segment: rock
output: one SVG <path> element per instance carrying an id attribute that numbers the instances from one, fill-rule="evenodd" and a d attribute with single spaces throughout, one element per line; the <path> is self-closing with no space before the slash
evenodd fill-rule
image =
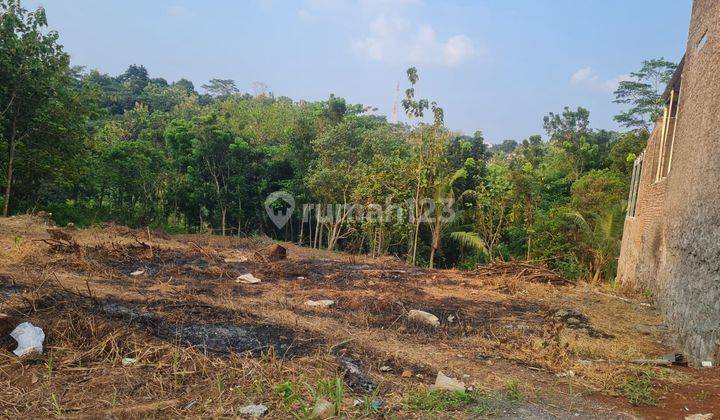
<path id="1" fill-rule="evenodd" d="M 76 227 L 74 223 L 72 222 L 68 222 L 66 226 L 67 229 L 74 230 Z"/>
<path id="2" fill-rule="evenodd" d="M 130 273 L 131 276 L 137 276 L 141 275 L 145 273 L 145 270 L 143 269 L 138 269 Z"/>
<path id="3" fill-rule="evenodd" d="M 308 300 L 305 302 L 305 306 L 326 308 L 332 306 L 335 302 L 332 300 L 326 299 L 322 299 L 324 300 L 313 301 L 315 300 Z"/>
<path id="4" fill-rule="evenodd" d="M 709 368 L 713 367 L 713 362 L 711 361 L 701 361 L 701 366 L 705 368 Z"/>
<path id="5" fill-rule="evenodd" d="M 261 280 L 257 278 L 252 274 L 250 273 L 246 273 L 248 274 L 241 275 L 237 277 L 236 281 L 237 283 L 252 284 L 256 284 L 261 282 Z"/>
<path id="6" fill-rule="evenodd" d="M 312 413 L 311 418 L 316 419 L 327 419 L 333 417 L 335 414 L 335 405 L 324 399 L 319 399 L 316 403 Z"/>
<path id="7" fill-rule="evenodd" d="M 279 244 L 273 244 L 267 251 L 267 259 L 270 261 L 278 261 L 283 260 L 287 258 L 287 249 Z"/>
<path id="8" fill-rule="evenodd" d="M 408 315 L 408 319 L 415 322 L 419 323 L 423 323 L 431 326 L 436 327 L 440 325 L 440 322 L 438 317 L 430 313 L 423 311 L 414 309 L 409 311 Z"/>
<path id="9" fill-rule="evenodd" d="M 389 366 L 382 366 L 378 369 L 382 372 L 388 372 L 392 371 L 392 368 Z"/>
<path id="10" fill-rule="evenodd" d="M 130 366 L 135 364 L 136 362 L 137 364 L 137 360 L 136 358 L 132 358 L 126 357 L 127 358 L 123 358 L 121 362 L 123 366 Z"/>
<path id="11" fill-rule="evenodd" d="M 436 378 L 435 384 L 433 385 L 432 389 L 436 390 L 459 391 L 465 391 L 466 389 L 464 382 L 458 380 L 444 375 L 442 371 L 439 371 Z"/>
<path id="12" fill-rule="evenodd" d="M 413 374 L 412 370 L 408 369 L 404 369 L 401 375 L 404 378 L 410 378 L 414 375 Z"/>
<path id="13" fill-rule="evenodd" d="M 709 420 L 713 418 L 715 416 L 711 413 L 707 413 L 705 414 L 696 414 L 690 415 L 685 417 L 685 420 Z"/>
<path id="14" fill-rule="evenodd" d="M 34 352 L 42 354 L 43 350 L 43 343 L 45 335 L 42 329 L 33 325 L 28 322 L 23 322 L 16 327 L 9 335 L 18 342 L 18 347 L 12 352 L 17 356 L 21 357 Z"/>
<path id="15" fill-rule="evenodd" d="M 265 405 L 261 404 L 250 404 L 252 405 L 247 405 L 240 408 L 238 412 L 242 415 L 246 415 L 252 417 L 260 417 L 264 416 L 268 409 Z"/>

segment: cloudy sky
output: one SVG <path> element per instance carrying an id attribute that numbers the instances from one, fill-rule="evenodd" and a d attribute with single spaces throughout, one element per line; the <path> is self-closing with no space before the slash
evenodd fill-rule
<path id="1" fill-rule="evenodd" d="M 263 82 L 277 95 L 310 100 L 326 98 L 331 92 L 351 101 L 377 107 L 379 113 L 390 114 L 398 79 L 405 89 L 404 71 L 410 64 L 419 68 L 418 95 L 437 101 L 444 108 L 448 127 L 468 133 L 481 129 L 490 143 L 510 138 L 519 140 L 542 132 L 542 116 L 566 106 L 589 107 L 594 128 L 617 128 L 611 117 L 620 109 L 612 103 L 614 87 L 645 59 L 662 57 L 678 62 L 685 47 L 691 0 L 361 0 L 24 0 L 25 7 L 45 6 L 52 29 L 57 29 L 74 63 L 118 75 L 130 64 L 145 64 L 152 76 L 175 80 L 185 76 L 199 86 L 211 78 L 233 78 L 242 91 L 251 91 L 253 82 Z"/>

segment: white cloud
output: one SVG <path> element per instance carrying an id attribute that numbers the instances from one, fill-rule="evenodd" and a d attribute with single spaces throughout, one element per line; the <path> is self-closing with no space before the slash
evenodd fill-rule
<path id="1" fill-rule="evenodd" d="M 589 65 L 580 69 L 573 73 L 570 78 L 570 83 L 575 86 L 582 87 L 606 93 L 613 93 L 617 88 L 621 81 L 631 80 L 631 76 L 626 74 L 619 75 L 610 79 L 604 80 L 601 79 Z"/>
<path id="2" fill-rule="evenodd" d="M 438 40 L 434 29 L 428 25 L 415 26 L 407 19 L 400 17 L 381 14 L 370 21 L 369 26 L 369 35 L 355 41 L 353 45 L 355 50 L 361 55 L 375 61 L 393 62 L 419 64 L 435 64 L 447 66 L 456 66 L 476 56 L 477 52 L 472 40 L 464 34 L 453 35 L 444 41 Z"/>

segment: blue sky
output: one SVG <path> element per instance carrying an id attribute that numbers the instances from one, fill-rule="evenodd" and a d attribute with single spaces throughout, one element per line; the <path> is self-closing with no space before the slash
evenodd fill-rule
<path id="1" fill-rule="evenodd" d="M 74 63 L 115 75 L 131 64 L 144 64 L 153 77 L 163 77 L 171 81 L 184 77 L 193 81 L 198 88 L 210 78 L 233 78 L 241 90 L 251 92 L 253 82 L 263 82 L 276 94 L 307 100 L 325 99 L 331 92 L 352 102 L 378 107 L 378 113 L 391 113 L 396 81 L 401 80 L 401 91 L 407 86 L 403 71 L 410 65 L 417 66 L 420 76 L 418 95 L 437 101 L 445 110 L 447 127 L 469 133 L 480 129 L 490 143 L 542 133 L 542 117 L 567 105 L 588 107 L 593 128 L 617 128 L 611 117 L 620 110 L 612 101 L 612 88 L 645 59 L 663 56 L 678 62 L 685 47 L 692 0 L 455 0 L 237 0 L 24 0 L 25 7 L 45 6 L 51 27 L 57 30 Z"/>

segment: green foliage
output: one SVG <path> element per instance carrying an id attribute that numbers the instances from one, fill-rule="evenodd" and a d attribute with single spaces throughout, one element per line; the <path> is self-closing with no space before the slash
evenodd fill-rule
<path id="1" fill-rule="evenodd" d="M 615 92 L 615 103 L 627 105 L 631 107 L 614 117 L 616 121 L 625 127 L 632 129 L 641 129 L 649 132 L 652 124 L 662 115 L 662 105 L 659 100 L 677 65 L 662 58 L 643 61 L 641 69 L 630 74 L 631 80 L 621 80 Z"/>
<path id="2" fill-rule="evenodd" d="M 408 409 L 416 411 L 434 412 L 455 411 L 465 408 L 475 401 L 473 394 L 465 391 L 443 391 L 425 390 L 409 395 L 406 402 Z"/>
<path id="3" fill-rule="evenodd" d="M 391 124 L 362 105 L 331 94 L 325 101 L 297 102 L 259 89 L 257 95 L 241 94 L 233 80 L 213 79 L 203 85 L 203 95 L 186 79 L 169 82 L 135 63 L 117 76 L 71 66 L 55 32 L 48 29 L 44 10 L 25 11 L 17 0 L 0 0 L 0 165 L 1 203 L 14 213 L 48 209 L 60 224 L 72 222 L 80 226 L 111 220 L 128 225 L 162 227 L 171 232 L 212 232 L 224 235 L 264 234 L 318 248 L 336 249 L 375 256 L 396 255 L 414 264 L 469 269 L 494 260 L 525 259 L 544 263 L 571 278 L 612 280 L 622 231 L 623 208 L 634 159 L 646 147 L 647 130 L 619 133 L 591 128 L 589 111 L 581 107 L 548 114 L 543 120 L 547 141 L 539 135 L 488 146 L 480 130 L 471 135 L 453 133 L 444 126 L 445 113 L 438 104 L 418 95 L 419 69 L 409 68 L 403 106 L 411 124 Z M 618 89 L 616 101 L 636 108 L 626 114 L 628 127 L 639 127 L 657 112 L 657 93 L 674 66 L 664 60 L 651 60 Z M 350 211 L 338 205 L 334 220 L 302 220 L 304 203 L 357 204 L 377 216 L 378 205 L 391 207 L 382 217 L 350 219 Z M 298 204 L 284 228 L 275 228 L 262 205 L 270 192 L 288 190 Z M 451 221 L 431 216 L 455 213 Z M 429 224 L 411 215 L 431 215 Z M 432 122 L 424 119 L 428 110 L 433 112 Z"/>
<path id="4" fill-rule="evenodd" d="M 631 404 L 636 405 L 647 405 L 651 406 L 656 405 L 657 402 L 653 392 L 653 384 L 654 376 L 653 372 L 647 370 L 643 370 L 635 373 L 635 374 L 628 378 L 623 387 L 623 392 Z"/>

